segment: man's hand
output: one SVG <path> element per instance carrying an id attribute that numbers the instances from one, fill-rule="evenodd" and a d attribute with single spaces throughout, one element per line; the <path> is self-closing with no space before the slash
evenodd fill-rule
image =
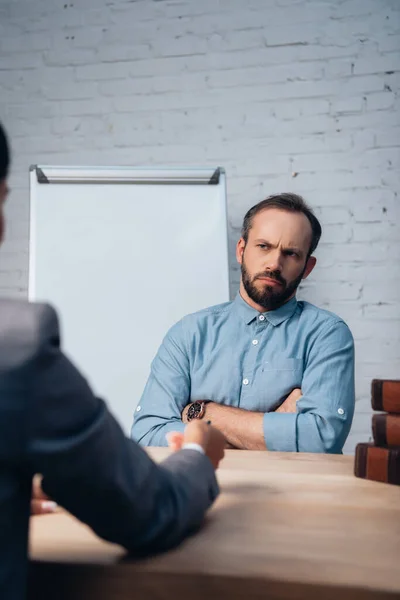
<path id="1" fill-rule="evenodd" d="M 289 395 L 285 400 L 274 412 L 281 413 L 296 413 L 297 411 L 296 405 L 297 401 L 302 396 L 302 392 L 300 388 L 295 388 Z"/>
<path id="2" fill-rule="evenodd" d="M 41 478 L 39 475 L 35 475 L 33 479 L 32 486 L 31 511 L 31 515 L 44 514 L 54 513 L 57 509 L 57 504 L 49 499 L 49 497 L 45 495 L 41 487 Z"/>
<path id="3" fill-rule="evenodd" d="M 189 423 L 187 419 L 187 417 L 188 411 L 192 403 L 192 402 L 188 404 L 187 404 L 183 410 L 181 414 L 182 422 L 186 425 Z M 175 432 L 171 433 L 173 434 L 169 434 L 168 441 L 171 448 L 173 447 L 174 441 L 174 440 L 180 438 L 175 438 Z M 235 447 L 226 440 L 225 445 L 225 449 L 236 449 Z M 208 406 L 209 406 L 214 403 L 207 401 Z M 206 422 L 207 420 L 207 416 L 204 418 Z M 176 435 L 182 435 L 184 434 L 179 434 L 177 433 Z M 207 411 L 207 406 L 206 409 Z"/>
<path id="4" fill-rule="evenodd" d="M 167 435 L 169 447 L 175 451 L 180 450 L 185 443 L 195 443 L 200 445 L 204 450 L 216 470 L 220 462 L 224 456 L 224 450 L 226 441 L 222 433 L 210 425 L 203 421 L 197 420 L 192 420 L 187 426 L 184 433 L 172 432 Z"/>
<path id="5" fill-rule="evenodd" d="M 166 436 L 169 448 L 174 452 L 178 451 L 182 448 L 183 442 L 184 434 L 180 432 L 170 432 L 166 434 Z"/>

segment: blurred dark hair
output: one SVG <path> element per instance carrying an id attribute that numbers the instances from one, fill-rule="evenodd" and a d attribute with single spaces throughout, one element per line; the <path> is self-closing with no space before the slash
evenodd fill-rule
<path id="1" fill-rule="evenodd" d="M 320 223 L 310 207 L 306 203 L 302 197 L 293 193 L 283 193 L 272 195 L 268 197 L 249 209 L 244 218 L 242 227 L 241 236 L 247 244 L 249 232 L 252 226 L 254 216 L 264 210 L 270 208 L 276 208 L 290 212 L 303 213 L 310 222 L 312 230 L 312 237 L 308 257 L 314 252 L 318 245 L 321 236 L 322 230 Z"/>
<path id="2" fill-rule="evenodd" d="M 6 133 L 0 122 L 0 181 L 7 177 L 10 163 L 10 153 Z"/>

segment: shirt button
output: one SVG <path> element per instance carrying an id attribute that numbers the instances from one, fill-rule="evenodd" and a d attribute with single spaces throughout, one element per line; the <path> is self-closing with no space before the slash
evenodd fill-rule
<path id="1" fill-rule="evenodd" d="M 339 413 L 337 414 L 343 415 L 344 413 L 344 409 L 340 408 L 339 408 L 337 412 Z"/>
<path id="2" fill-rule="evenodd" d="M 141 406 L 139 404 L 136 409 L 137 413 L 138 412 L 141 410 Z"/>
<path id="3" fill-rule="evenodd" d="M 244 380 L 243 378 L 243 385 L 248 385 L 249 381 L 246 377 Z"/>
<path id="4" fill-rule="evenodd" d="M 260 321 L 264 321 L 265 320 L 265 316 L 264 315 L 260 315 L 259 318 Z"/>
<path id="5" fill-rule="evenodd" d="M 255 338 L 252 342 L 253 345 L 257 345 L 258 344 L 258 340 L 256 339 Z"/>

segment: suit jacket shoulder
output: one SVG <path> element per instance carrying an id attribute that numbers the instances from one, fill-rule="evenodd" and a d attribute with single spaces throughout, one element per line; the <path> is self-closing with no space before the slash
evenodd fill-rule
<path id="1" fill-rule="evenodd" d="M 50 305 L 25 301 L 8 299 L 0 299 L 0 371 L 14 370 L 28 365 L 41 349 L 45 345 L 50 341 L 55 342 L 59 346 L 60 342 L 58 318 L 56 312 Z"/>

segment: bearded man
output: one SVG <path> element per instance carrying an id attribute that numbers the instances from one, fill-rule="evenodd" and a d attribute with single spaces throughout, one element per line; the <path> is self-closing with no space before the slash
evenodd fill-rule
<path id="1" fill-rule="evenodd" d="M 344 321 L 334 314 L 296 298 L 296 291 L 301 281 L 310 275 L 316 264 L 315 252 L 321 235 L 321 224 L 302 197 L 291 192 L 271 196 L 251 208 L 245 215 L 240 239 L 237 244 L 236 257 L 241 267 L 240 289 L 234 301 L 207 308 L 185 317 L 172 327 L 165 337 L 151 366 L 151 373 L 134 415 L 132 437 L 144 446 L 166 446 L 168 432 L 183 431 L 185 424 L 194 419 L 207 419 L 224 434 L 229 447 L 240 449 L 297 452 L 341 453 L 352 423 L 355 401 L 354 376 L 354 344 L 352 334 Z"/>

